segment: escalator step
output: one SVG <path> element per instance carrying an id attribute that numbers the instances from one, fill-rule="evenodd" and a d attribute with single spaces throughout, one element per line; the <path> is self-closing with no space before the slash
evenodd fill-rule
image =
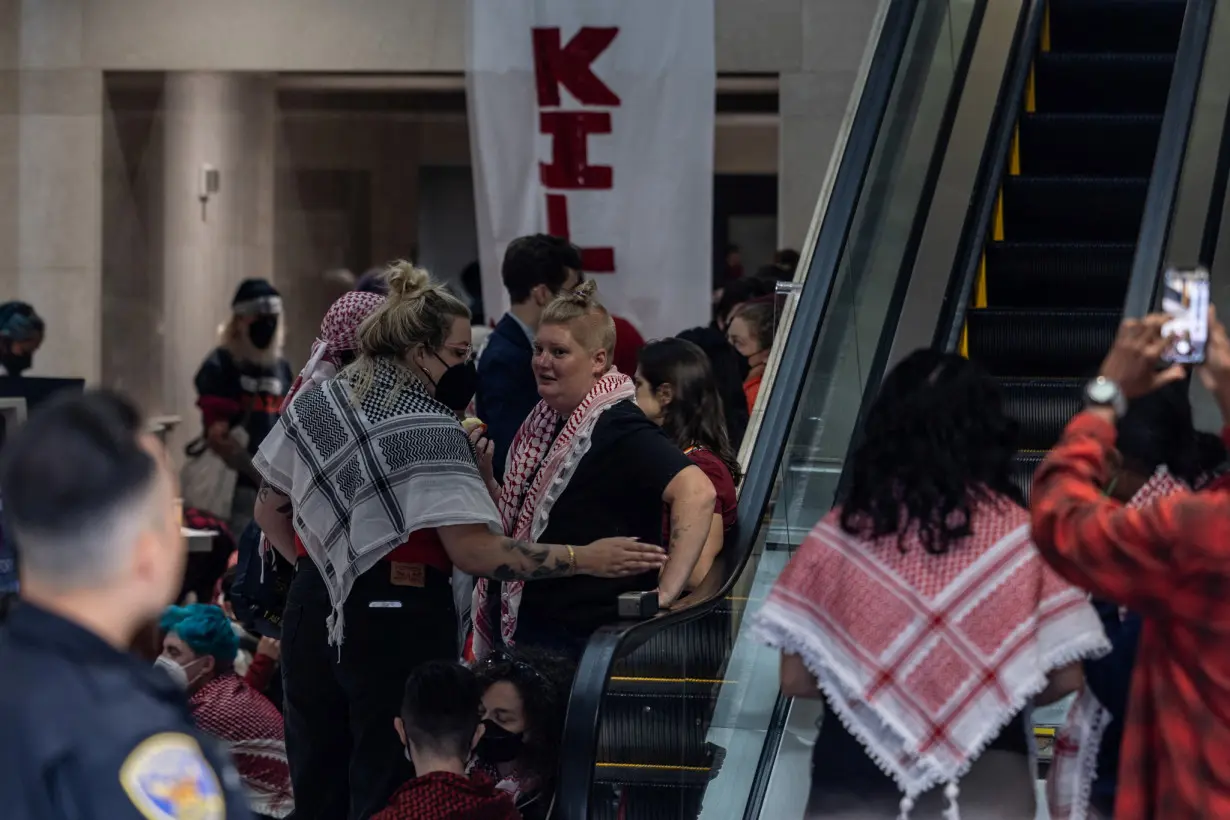
<path id="1" fill-rule="evenodd" d="M 1029 504 L 1032 479 L 1035 471 L 1045 456 L 1046 452 L 1023 452 L 1017 454 L 1012 467 L 1012 481 L 1019 488 L 1026 503 Z"/>
<path id="2" fill-rule="evenodd" d="M 1004 231 L 1009 241 L 1077 241 L 1134 242 L 1140 229 L 1149 178 L 1032 177 L 1016 176 L 1004 180 Z"/>
<path id="3" fill-rule="evenodd" d="M 1020 424 L 1019 446 L 1028 450 L 1046 450 L 1054 445 L 1067 422 L 1082 409 L 1084 380 L 1079 378 L 1035 380 L 1006 379 L 999 382 L 1003 393 L 1005 411 Z"/>
<path id="4" fill-rule="evenodd" d="M 1079 54 L 1048 52 L 1039 54 L 1035 65 L 1037 110 L 1052 113 L 1092 113 L 1157 114 L 1164 110 L 1168 94 L 1174 59 L 1173 54 Z"/>
<path id="5" fill-rule="evenodd" d="M 688 678 L 694 680 L 717 679 L 721 678 L 725 662 L 729 659 L 735 621 L 730 606 L 722 605 L 701 618 L 658 633 L 626 656 L 617 661 L 612 672 L 613 676 L 638 679 Z"/>
<path id="6" fill-rule="evenodd" d="M 1065 307 L 1113 309 L 1122 306 L 1135 250 L 1134 243 L 1057 243 L 1035 242 L 991 242 L 986 247 L 988 305 L 998 308 L 1044 308 L 1059 302 Z"/>
<path id="7" fill-rule="evenodd" d="M 1050 43 L 1053 51 L 1108 52 L 1164 52 L 1177 50 L 1187 0 L 1051 0 L 1049 7 Z"/>
<path id="8" fill-rule="evenodd" d="M 993 375 L 1003 377 L 1021 377 L 1084 378 L 1095 373 L 1111 344 L 1119 323 L 1120 310 L 1020 310 L 983 308 L 967 311 L 968 347 L 970 358 L 980 363 Z"/>
<path id="9" fill-rule="evenodd" d="M 708 752 L 706 737 L 714 707 L 714 698 L 699 699 L 682 696 L 642 695 L 609 693 L 603 700 L 597 755 L 598 762 L 610 764 L 695 767 L 705 765 Z"/>
<path id="10" fill-rule="evenodd" d="M 1153 167 L 1162 121 L 1161 115 L 1122 114 L 1025 114 L 1020 123 L 1020 148 L 1022 173 L 1035 176 L 1070 175 L 1124 177 L 1148 177 Z"/>

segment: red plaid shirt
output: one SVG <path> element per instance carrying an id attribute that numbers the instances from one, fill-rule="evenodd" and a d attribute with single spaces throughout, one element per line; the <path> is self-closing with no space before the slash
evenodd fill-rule
<path id="1" fill-rule="evenodd" d="M 1141 613 L 1143 622 L 1121 752 L 1115 818 L 1121 820 L 1211 820 L 1230 817 L 1230 494 L 1224 481 L 1199 494 L 1181 493 L 1163 498 L 1139 509 L 1129 509 L 1102 494 L 1108 476 L 1107 455 L 1116 442 L 1114 426 L 1093 413 L 1077 414 L 1037 472 L 1032 493 L 1033 538 L 1042 555 L 1062 576 L 1099 596 Z"/>

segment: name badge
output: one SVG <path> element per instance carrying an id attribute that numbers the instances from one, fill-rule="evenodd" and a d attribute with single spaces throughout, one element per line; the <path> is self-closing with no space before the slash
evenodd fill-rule
<path id="1" fill-rule="evenodd" d="M 374 601 L 369 603 L 369 608 L 384 608 L 393 609 L 402 607 L 402 603 L 399 601 Z"/>
<path id="2" fill-rule="evenodd" d="M 391 562 L 390 581 L 395 586 L 415 587 L 420 588 L 425 587 L 425 569 L 422 563 Z"/>

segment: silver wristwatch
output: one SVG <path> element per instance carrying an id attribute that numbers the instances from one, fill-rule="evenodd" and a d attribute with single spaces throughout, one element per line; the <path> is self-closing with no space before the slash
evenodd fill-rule
<path id="1" fill-rule="evenodd" d="M 1122 418 L 1127 410 L 1127 401 L 1119 386 L 1112 380 L 1100 376 L 1086 383 L 1084 394 L 1084 399 L 1087 407 L 1106 407 L 1111 409 L 1117 418 Z"/>

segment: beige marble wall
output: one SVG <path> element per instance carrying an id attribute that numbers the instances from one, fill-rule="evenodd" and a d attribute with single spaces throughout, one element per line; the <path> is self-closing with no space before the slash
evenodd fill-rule
<path id="1" fill-rule="evenodd" d="M 133 91 L 113 79 L 108 83 L 103 118 L 103 186 L 101 383 L 132 396 L 150 415 L 163 414 L 163 279 L 162 272 L 163 162 L 162 75 L 150 75 Z"/>
<path id="2" fill-rule="evenodd" d="M 163 97 L 163 142 L 162 341 L 163 358 L 162 411 L 184 417 L 187 436 L 197 431 L 193 377 L 199 364 L 216 344 L 218 326 L 230 315 L 230 303 L 237 286 L 244 278 L 257 277 L 275 280 L 273 260 L 274 170 L 274 90 L 272 78 L 264 75 L 209 72 L 172 72 L 166 76 Z M 199 196 L 201 166 L 208 163 L 220 172 L 220 190 L 203 202 Z"/>
<path id="3" fill-rule="evenodd" d="M 352 156 L 395 156 L 394 163 L 371 169 L 372 201 L 388 203 L 372 212 L 370 239 L 375 260 L 407 254 L 412 248 L 418 207 L 417 164 L 468 163 L 464 120 L 433 128 L 409 121 L 370 130 L 363 122 L 315 127 L 287 121 L 270 125 L 267 104 L 259 120 L 260 139 L 243 146 L 248 164 L 224 173 L 221 201 L 246 188 L 255 198 L 224 240 L 189 221 L 190 207 L 164 208 L 188 182 L 163 175 L 163 166 L 195 176 L 200 157 L 187 156 L 182 165 L 162 138 L 170 121 L 132 117 L 108 105 L 103 71 L 189 72 L 203 76 L 231 71 L 313 71 L 458 72 L 464 70 L 463 0 L 215 0 L 209 3 L 153 0 L 0 0 L 0 197 L 13 206 L 0 210 L 0 298 L 27 298 L 47 317 L 51 331 L 33 372 L 49 375 L 77 375 L 123 387 L 136 395 L 151 413 L 185 412 L 191 375 L 238 277 L 265 272 L 291 293 L 301 290 L 301 313 L 289 321 L 292 357 L 310 341 L 320 307 L 312 302 L 321 261 L 330 255 L 315 238 L 348 231 L 336 215 L 299 207 L 294 180 L 274 169 L 344 166 Z M 716 0 L 718 71 L 781 74 L 781 124 L 717 141 L 717 159 L 737 171 L 779 170 L 781 244 L 801 245 L 878 0 Z M 222 144 L 235 146 L 248 138 L 215 123 Z M 289 161 L 251 164 L 252 158 L 278 156 L 287 146 Z M 210 259 L 196 258 L 192 249 L 229 247 Z M 273 231 L 275 201 L 287 208 Z"/>
<path id="4" fill-rule="evenodd" d="M 879 3 L 872 0 L 791 0 L 798 35 L 797 63 L 781 66 L 779 92 L 780 135 L 778 232 L 780 246 L 800 247 L 804 241 L 857 75 Z M 786 4 L 789 0 L 773 0 Z"/>
<path id="5" fill-rule="evenodd" d="M 90 0 L 72 20 L 84 39 L 89 64 L 112 70 L 332 71 L 393 72 L 462 72 L 465 67 L 465 0 L 212 0 L 208 3 L 185 0 Z M 813 22 L 831 11 L 840 25 L 857 5 L 877 6 L 876 0 L 714 0 L 718 71 L 725 73 L 775 72 L 801 69 L 810 37 L 803 15 L 813 8 Z M 840 48 L 846 47 L 840 28 L 826 35 Z M 32 0 L 41 3 L 74 5 L 80 0 Z"/>
<path id="6" fill-rule="evenodd" d="M 102 72 L 83 67 L 83 41 L 78 0 L 5 0 L 0 3 L 0 199 L 9 205 L 0 211 L 0 296 L 30 301 L 48 323 L 47 340 L 35 359 L 32 375 L 81 376 L 96 381 L 100 370 L 100 261 L 102 153 Z"/>

